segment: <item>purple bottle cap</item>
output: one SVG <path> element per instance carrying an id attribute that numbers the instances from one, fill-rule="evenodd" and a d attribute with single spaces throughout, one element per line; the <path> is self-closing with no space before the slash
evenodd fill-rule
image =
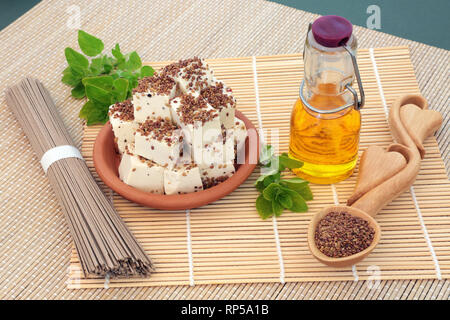
<path id="1" fill-rule="evenodd" d="M 334 15 L 326 15 L 328 16 L 323 16 L 314 21 L 312 25 L 312 33 L 316 42 L 326 47 L 332 48 L 341 46 L 347 43 L 350 38 L 352 34 L 352 24 L 346 19 L 342 17 Z"/>

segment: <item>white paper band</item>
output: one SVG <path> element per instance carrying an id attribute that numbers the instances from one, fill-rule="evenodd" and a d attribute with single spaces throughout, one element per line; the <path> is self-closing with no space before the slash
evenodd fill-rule
<path id="1" fill-rule="evenodd" d="M 84 160 L 81 154 L 77 148 L 73 146 L 69 145 L 61 145 L 48 150 L 44 154 L 41 159 L 41 164 L 45 173 L 47 173 L 48 168 L 55 162 L 67 158 L 78 158 Z"/>

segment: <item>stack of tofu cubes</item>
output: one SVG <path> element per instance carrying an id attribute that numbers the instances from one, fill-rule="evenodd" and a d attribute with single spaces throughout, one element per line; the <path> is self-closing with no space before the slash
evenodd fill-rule
<path id="1" fill-rule="evenodd" d="M 157 194 L 183 194 L 195 192 L 212 187 L 224 181 L 234 174 L 236 153 L 244 147 L 247 131 L 243 121 L 235 117 L 236 101 L 232 94 L 232 90 L 214 76 L 213 72 L 203 59 L 196 58 L 181 60 L 165 67 L 155 75 L 141 79 L 130 100 L 112 105 L 109 110 L 109 118 L 114 132 L 117 149 L 122 155 L 119 172 L 122 181 L 140 190 Z"/>

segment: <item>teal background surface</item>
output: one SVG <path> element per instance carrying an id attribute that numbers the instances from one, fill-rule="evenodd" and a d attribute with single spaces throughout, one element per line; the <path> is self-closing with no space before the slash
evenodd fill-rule
<path id="1" fill-rule="evenodd" d="M 391 34 L 408 39 L 450 50 L 450 0 L 275 0 L 275 2 L 306 11 L 323 15 L 334 14 L 344 16 L 356 25 L 367 27 L 366 20 L 371 15 L 366 12 L 369 5 L 376 5 L 380 7 L 381 27 L 379 31 Z M 38 0 L 0 0 L 0 29 L 4 28 L 39 2 Z M 253 1 L 251 0 L 240 0 L 243 1 Z M 68 2 L 69 5 L 74 3 Z"/>
<path id="2" fill-rule="evenodd" d="M 41 1 L 37 0 L 0 0 L 0 30 L 4 28 L 22 15 L 30 9 L 35 5 Z"/>
<path id="3" fill-rule="evenodd" d="M 371 14 L 367 14 L 367 8 L 371 5 L 376 5 L 380 7 L 381 28 L 376 30 L 408 39 L 450 50 L 450 0 L 275 0 L 275 2 L 306 11 L 323 15 L 328 15 L 333 14 L 342 16 L 350 20 L 353 24 L 365 27 L 368 18 Z"/>

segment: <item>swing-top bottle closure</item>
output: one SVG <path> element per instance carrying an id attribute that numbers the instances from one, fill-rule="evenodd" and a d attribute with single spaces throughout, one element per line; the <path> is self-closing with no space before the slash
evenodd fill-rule
<path id="1" fill-rule="evenodd" d="M 353 106 L 355 110 L 359 110 L 364 106 L 365 100 L 365 96 L 362 83 L 361 78 L 354 51 L 350 46 L 353 40 L 352 31 L 352 24 L 344 18 L 337 16 L 324 16 L 309 24 L 307 35 L 307 40 L 303 52 L 303 58 L 305 62 L 305 54 L 306 46 L 308 42 L 308 38 L 312 37 L 317 44 L 332 51 L 342 48 L 350 55 L 353 68 L 353 72 L 357 81 L 360 95 L 360 99 L 355 89 L 348 83 L 344 86 L 351 94 L 354 101 L 330 110 L 325 110 L 314 107 L 308 102 L 304 94 L 305 79 L 302 80 L 299 95 L 302 102 L 308 109 L 320 114 L 332 114 L 346 109 Z"/>

